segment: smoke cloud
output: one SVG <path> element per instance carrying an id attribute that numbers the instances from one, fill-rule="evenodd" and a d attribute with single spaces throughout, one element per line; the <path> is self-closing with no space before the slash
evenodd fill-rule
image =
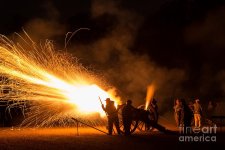
<path id="1" fill-rule="evenodd" d="M 61 37 L 61 36 L 65 35 L 66 31 L 66 26 L 59 21 L 60 15 L 60 14 L 51 1 L 45 1 L 47 2 L 43 3 L 42 8 L 45 10 L 46 14 L 44 18 L 43 17 L 39 17 L 33 18 L 27 22 L 21 27 L 24 31 L 18 32 L 20 36 L 25 37 L 24 32 L 25 30 L 30 37 L 33 41 L 38 43 L 39 42 L 47 39 L 52 40 L 52 39 L 57 40 L 57 37 Z M 21 42 L 22 39 L 14 34 L 11 35 L 16 41 Z"/>
<path id="2" fill-rule="evenodd" d="M 102 0 L 93 1 L 92 8 L 92 19 L 96 19 L 105 15 L 109 16 L 113 16 L 114 20 L 116 23 L 103 37 L 98 39 L 92 43 L 87 45 L 75 45 L 73 52 L 76 56 L 82 60 L 85 60 L 95 68 L 102 70 L 102 73 L 106 79 L 110 82 L 112 86 L 115 86 L 123 100 L 132 99 L 135 105 L 145 104 L 146 93 L 148 85 L 154 84 L 156 90 L 154 96 L 160 100 L 160 101 L 164 101 L 166 98 L 174 96 L 183 96 L 181 85 L 184 80 L 186 79 L 185 70 L 179 69 L 178 68 L 170 69 L 164 68 L 156 65 L 151 59 L 148 55 L 142 54 L 137 54 L 131 50 L 137 34 L 139 28 L 143 21 L 143 18 L 137 14 L 134 13 L 120 7 L 119 3 L 111 2 L 106 2 Z M 170 103 L 169 101 L 164 103 Z"/>
<path id="3" fill-rule="evenodd" d="M 149 54 L 141 53 L 143 54 L 137 53 L 138 49 L 133 49 L 139 30 L 144 22 L 145 18 L 133 11 L 124 8 L 119 1 L 115 1 L 93 0 L 90 9 L 90 16 L 83 19 L 88 19 L 90 23 L 94 23 L 99 29 L 92 28 L 92 25 L 80 26 L 80 28 L 88 28 L 91 30 L 77 33 L 76 33 L 66 49 L 73 54 L 82 63 L 91 70 L 103 76 L 103 77 L 111 87 L 115 88 L 124 103 L 128 99 L 132 99 L 135 105 L 137 106 L 145 103 L 147 88 L 150 85 L 154 85 L 155 92 L 154 96 L 159 102 L 159 108 L 164 111 L 171 110 L 171 104 L 173 104 L 173 98 L 179 97 L 186 98 L 192 96 L 191 92 L 187 91 L 184 83 L 188 81 L 190 76 L 188 68 L 169 68 L 161 66 L 154 62 Z M 210 59 L 208 54 L 212 54 L 215 58 L 222 53 L 219 52 L 217 56 L 209 47 L 204 47 L 205 43 L 211 42 L 211 47 L 215 46 L 219 49 L 224 47 L 224 35 L 220 32 L 224 22 L 220 18 L 218 24 L 220 28 L 216 28 L 213 22 L 217 21 L 216 17 L 224 18 L 224 8 L 222 8 L 218 11 L 212 12 L 203 21 L 191 24 L 185 30 L 184 35 L 185 41 L 187 45 L 199 45 L 201 48 L 200 52 L 204 59 Z M 44 7 L 46 10 L 47 14 L 46 18 L 36 18 L 31 20 L 24 25 L 24 28 L 35 42 L 41 39 L 52 39 L 61 44 L 56 43 L 56 45 L 62 48 L 64 47 L 63 43 L 66 32 L 71 31 L 67 24 L 60 19 L 60 13 L 54 5 L 49 2 L 45 2 Z M 217 83 L 222 86 L 218 87 L 225 92 L 225 74 L 222 70 L 216 73 L 212 73 L 207 64 L 200 70 L 202 79 L 198 82 L 202 87 L 199 93 L 206 93 L 212 90 L 211 85 Z M 83 33 L 87 38 L 87 42 L 73 42 L 81 37 Z M 75 17 L 73 21 L 76 25 L 77 18 Z M 95 32 L 99 32 L 100 36 L 96 36 Z M 154 49 L 148 49 L 145 51 L 154 51 Z M 216 40 L 219 34 L 220 40 Z M 212 75 L 217 77 L 212 79 Z M 160 53 L 163 53 L 163 49 Z"/>
<path id="4" fill-rule="evenodd" d="M 206 16 L 202 19 L 194 22 L 186 28 L 185 33 L 185 38 L 186 44 L 192 47 L 198 47 L 198 51 L 195 53 L 199 53 L 199 59 L 202 64 L 199 70 L 199 74 L 200 78 L 199 83 L 201 89 L 199 93 L 202 95 L 208 95 L 208 100 L 212 99 L 220 101 L 224 98 L 224 87 L 225 83 L 224 80 L 225 76 L 224 71 L 224 65 L 223 60 L 224 54 L 223 54 L 225 46 L 225 37 L 224 35 L 225 29 L 224 27 L 225 23 L 223 18 L 225 17 L 225 7 L 219 7 L 219 8 L 209 11 Z"/>

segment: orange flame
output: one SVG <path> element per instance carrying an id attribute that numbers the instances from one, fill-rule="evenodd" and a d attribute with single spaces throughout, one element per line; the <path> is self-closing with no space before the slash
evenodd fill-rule
<path id="1" fill-rule="evenodd" d="M 156 85 L 152 84 L 148 86 L 147 89 L 146 100 L 145 109 L 147 110 L 148 107 L 154 95 L 155 90 L 155 86 Z"/>

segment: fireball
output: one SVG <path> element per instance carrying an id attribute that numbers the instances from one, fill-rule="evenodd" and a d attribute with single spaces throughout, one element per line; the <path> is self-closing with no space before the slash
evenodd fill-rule
<path id="1" fill-rule="evenodd" d="M 105 114 L 102 109 L 99 97 L 103 100 L 108 97 L 114 100 L 117 105 L 119 102 L 119 98 L 115 96 L 113 90 L 106 86 L 105 82 L 99 77 L 92 72 L 88 70 L 79 63 L 78 63 L 77 59 L 62 50 L 60 51 L 56 51 L 53 46 L 52 42 L 48 41 L 43 45 L 38 45 L 28 38 L 29 41 L 22 39 L 26 42 L 16 44 L 4 36 L 0 36 L 0 74 L 8 79 L 6 83 L 2 81 L 1 88 L 7 86 L 12 89 L 7 95 L 1 94 L 1 99 L 18 101 L 23 100 L 28 101 L 32 101 L 37 105 L 26 116 L 32 120 L 39 120 L 39 124 L 43 124 L 43 122 L 50 122 L 60 118 L 76 115 L 82 115 L 98 113 L 102 116 Z M 60 109 L 65 105 L 74 106 L 65 109 Z M 43 119 L 36 119 L 41 118 Z"/>

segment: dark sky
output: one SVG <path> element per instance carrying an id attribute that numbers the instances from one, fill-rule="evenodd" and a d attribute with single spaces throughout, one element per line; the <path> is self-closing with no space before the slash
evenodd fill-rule
<path id="1" fill-rule="evenodd" d="M 139 15 L 144 16 L 145 21 L 140 29 L 139 34 L 134 45 L 139 49 L 143 49 L 152 48 L 150 54 L 157 61 L 163 65 L 168 64 L 168 59 L 173 62 L 171 65 L 175 65 L 181 61 L 186 61 L 192 57 L 199 57 L 199 47 L 201 43 L 196 43 L 196 45 L 185 43 L 184 31 L 193 24 L 204 22 L 209 14 L 221 9 L 225 6 L 225 2 L 221 0 L 214 1 L 212 0 L 156 0 L 143 0 L 139 1 L 131 0 L 121 0 L 121 7 L 138 13 Z M 29 20 L 36 18 L 48 18 L 50 13 L 48 1 L 36 0 L 31 1 L 27 0 L 16 1 L 10 0 L 2 0 L 0 7 L 1 12 L 0 15 L 1 19 L 0 30 L 0 34 L 9 34 L 13 32 L 20 31 Z M 66 24 L 72 28 L 78 27 L 85 27 L 98 26 L 103 27 L 103 32 L 105 25 L 107 27 L 114 23 L 104 21 L 105 18 L 97 20 L 90 20 L 91 0 L 75 0 L 77 1 L 68 0 L 64 1 L 57 0 L 50 2 L 59 13 L 59 21 Z M 202 61 L 217 61 L 221 54 L 215 54 L 212 56 L 210 52 L 206 52 L 206 60 Z M 164 53 L 156 53 L 164 48 Z M 209 55 L 216 59 L 210 60 Z M 100 34 L 104 34 L 99 31 L 96 31 Z"/>
<path id="2" fill-rule="evenodd" d="M 120 8 L 131 12 L 137 14 L 142 18 L 142 22 L 139 26 L 133 42 L 129 47 L 133 54 L 138 55 L 147 54 L 154 62 L 158 66 L 169 69 L 178 68 L 184 69 L 188 77 L 182 86 L 187 90 L 196 91 L 204 97 L 209 96 L 224 96 L 223 87 L 219 82 L 224 82 L 220 75 L 225 68 L 224 58 L 225 54 L 225 0 L 139 0 L 122 0 L 119 4 Z M 2 0 L 0 7 L 1 12 L 0 15 L 1 20 L 0 29 L 1 34 L 9 35 L 15 32 L 20 32 L 25 25 L 32 20 L 37 18 L 55 20 L 66 27 L 65 32 L 72 31 L 82 27 L 86 27 L 91 29 L 89 33 L 84 32 L 78 36 L 74 42 L 87 44 L 93 42 L 97 39 L 104 38 L 117 23 L 117 19 L 113 15 L 105 14 L 97 18 L 93 19 L 91 15 L 92 0 L 66 0 L 62 1 L 26 0 L 17 1 L 11 0 Z M 52 37 L 57 40 L 61 35 L 61 39 L 63 34 Z M 202 94 L 201 91 L 202 87 L 208 89 Z M 220 76 L 219 80 L 214 78 Z"/>
<path id="3" fill-rule="evenodd" d="M 138 52 L 146 52 L 146 49 L 151 49 L 149 53 L 156 61 L 162 65 L 168 65 L 168 67 L 179 66 L 179 64 L 194 61 L 198 63 L 200 66 L 202 61 L 211 63 L 217 63 L 216 67 L 225 67 L 219 58 L 223 57 L 223 52 L 220 53 L 219 50 L 213 54 L 211 50 L 212 49 L 223 49 L 223 47 L 213 47 L 213 45 L 207 46 L 202 47 L 202 43 L 198 42 L 191 44 L 185 41 L 185 31 L 194 24 L 200 24 L 205 21 L 210 13 L 216 13 L 216 10 L 224 9 L 225 2 L 221 0 L 214 1 L 212 0 L 156 0 L 143 0 L 139 1 L 131 0 L 123 0 L 121 3 L 121 7 L 135 12 L 144 17 L 145 20 L 141 27 L 135 43 L 133 49 L 138 49 Z M 0 30 L 0 34 L 8 34 L 20 31 L 29 20 L 36 18 L 48 18 L 51 10 L 48 9 L 48 1 L 38 0 L 29 1 L 29 0 L 16 1 L 10 0 L 2 0 L 0 7 L 1 12 L 0 15 L 1 19 Z M 95 27 L 99 35 L 93 35 L 95 36 L 99 36 L 106 30 L 103 30 L 114 23 L 105 21 L 104 18 L 97 20 L 90 20 L 91 0 L 61 1 L 57 0 L 50 3 L 59 13 L 59 20 L 61 23 L 66 24 L 72 29 L 82 27 Z M 207 48 L 203 57 L 202 54 L 203 48 Z M 222 21 L 217 20 L 220 24 Z"/>

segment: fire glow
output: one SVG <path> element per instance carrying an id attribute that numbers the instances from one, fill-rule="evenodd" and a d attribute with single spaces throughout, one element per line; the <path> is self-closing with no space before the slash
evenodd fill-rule
<path id="1" fill-rule="evenodd" d="M 81 65 L 70 55 L 62 51 L 55 51 L 52 42 L 47 41 L 42 45 L 39 46 L 29 39 L 31 44 L 25 42 L 25 45 L 15 44 L 4 36 L 0 36 L 0 70 L 1 76 L 5 76 L 11 80 L 16 81 L 16 84 L 11 84 L 1 85 L 1 89 L 6 86 L 12 88 L 11 94 L 7 96 L 1 95 L 1 98 L 17 100 L 37 101 L 43 103 L 46 101 L 54 103 L 61 102 L 73 106 L 73 114 L 82 114 L 99 113 L 104 115 L 99 98 L 100 97 L 104 99 L 108 97 L 112 98 L 118 104 L 119 100 L 111 89 L 107 91 L 98 86 L 102 84 L 100 78 L 96 76 Z M 50 108 L 54 109 L 54 104 Z M 67 111 L 71 113 L 71 110 Z M 64 112 L 60 112 L 61 115 Z"/>
<path id="2" fill-rule="evenodd" d="M 145 110 L 147 110 L 149 105 L 151 102 L 153 98 L 155 90 L 155 86 L 156 85 L 152 84 L 148 86 L 147 89 L 146 99 Z"/>

